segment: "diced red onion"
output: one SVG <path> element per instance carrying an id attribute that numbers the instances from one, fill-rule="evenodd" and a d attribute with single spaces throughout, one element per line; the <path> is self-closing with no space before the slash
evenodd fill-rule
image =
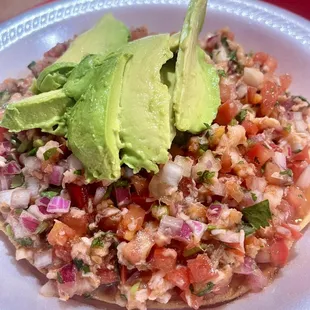
<path id="1" fill-rule="evenodd" d="M 191 229 L 193 233 L 195 238 L 196 238 L 196 241 L 201 239 L 201 238 L 207 229 L 207 225 L 198 221 L 190 220 L 186 221 L 186 222 L 189 226 Z"/>
<path id="2" fill-rule="evenodd" d="M 190 241 L 192 233 L 192 230 L 190 226 L 185 222 L 184 221 L 181 229 L 179 235 L 175 237 L 177 239 L 181 241 L 185 241 L 186 242 Z"/>
<path id="3" fill-rule="evenodd" d="M 214 221 L 218 220 L 222 212 L 223 208 L 223 206 L 219 204 L 211 204 L 207 210 L 207 216 L 210 221 Z"/>
<path id="4" fill-rule="evenodd" d="M 247 275 L 252 274 L 257 267 L 255 261 L 251 258 L 247 256 L 245 256 L 244 261 L 244 263 L 239 266 L 234 272 L 238 274 L 242 274 Z"/>
<path id="5" fill-rule="evenodd" d="M 292 112 L 293 116 L 293 119 L 296 121 L 303 120 L 302 112 Z"/>
<path id="6" fill-rule="evenodd" d="M 39 198 L 38 198 L 35 200 L 35 204 L 38 206 L 43 206 L 47 207 L 50 201 L 51 200 L 47 197 L 41 197 Z"/>
<path id="7" fill-rule="evenodd" d="M 84 169 L 83 168 L 83 166 L 79 159 L 77 158 L 72 154 L 69 156 L 68 156 L 67 160 L 69 169 L 80 170 Z"/>
<path id="8" fill-rule="evenodd" d="M 299 132 L 306 132 L 307 128 L 307 124 L 302 120 L 297 120 L 299 121 L 294 121 L 296 131 Z"/>
<path id="9" fill-rule="evenodd" d="M 41 167 L 41 163 L 39 159 L 34 156 L 30 156 L 23 159 L 25 168 L 29 169 L 29 171 L 39 170 Z"/>
<path id="10" fill-rule="evenodd" d="M 209 50 L 210 50 L 214 49 L 219 42 L 219 40 L 220 36 L 218 35 L 214 35 L 207 39 L 206 46 Z"/>
<path id="11" fill-rule="evenodd" d="M 173 187 L 177 187 L 182 177 L 183 173 L 183 169 L 178 165 L 170 161 L 164 165 L 164 166 L 162 170 L 161 177 L 161 181 L 166 184 Z"/>
<path id="12" fill-rule="evenodd" d="M 107 190 L 107 188 L 105 187 L 98 187 L 96 190 L 93 202 L 95 206 L 96 205 L 99 204 L 103 198 Z"/>
<path id="13" fill-rule="evenodd" d="M 115 196 L 117 203 L 118 206 L 120 207 L 128 205 L 130 202 L 130 196 L 131 198 L 130 189 L 127 187 L 117 187 L 119 188 L 115 188 Z"/>
<path id="14" fill-rule="evenodd" d="M 39 269 L 45 268 L 52 264 L 52 249 L 41 252 L 36 252 L 34 255 L 34 266 Z"/>
<path id="15" fill-rule="evenodd" d="M 47 212 L 54 213 L 68 213 L 70 209 L 71 201 L 63 198 L 59 196 L 56 196 L 51 199 L 47 207 Z"/>
<path id="16" fill-rule="evenodd" d="M 11 199 L 11 207 L 14 208 L 22 208 L 24 209 L 28 207 L 30 200 L 30 193 L 27 189 L 21 188 L 17 188 L 13 191 Z"/>
<path id="17" fill-rule="evenodd" d="M 186 157 L 178 155 L 177 155 L 174 160 L 174 163 L 178 165 L 182 168 L 183 172 L 183 176 L 186 177 L 190 177 L 191 175 L 191 168 L 192 170 L 193 161 L 190 157 Z"/>
<path id="18" fill-rule="evenodd" d="M 259 268 L 257 268 L 253 273 L 247 276 L 248 278 L 248 282 L 253 292 L 258 292 L 262 290 L 263 288 L 267 286 L 268 282 L 268 280 Z"/>
<path id="19" fill-rule="evenodd" d="M 275 152 L 274 155 L 273 159 L 275 163 L 276 164 L 283 170 L 285 170 L 287 168 L 286 157 L 284 153 L 279 152 Z"/>
<path id="20" fill-rule="evenodd" d="M 65 170 L 65 168 L 61 166 L 57 165 L 54 165 L 53 168 L 51 175 L 49 177 L 49 183 L 53 185 L 60 186 L 62 184 L 63 174 Z"/>
<path id="21" fill-rule="evenodd" d="M 257 254 L 255 258 L 255 261 L 258 263 L 270 263 L 271 261 L 271 257 L 270 253 L 267 249 L 263 249 L 261 250 L 257 253 Z"/>
<path id="22" fill-rule="evenodd" d="M 184 221 L 181 219 L 180 219 L 166 215 L 161 219 L 160 224 L 159 230 L 164 234 L 172 237 L 179 236 L 181 232 L 181 230 L 183 226 Z"/>
<path id="23" fill-rule="evenodd" d="M 125 165 L 124 172 L 124 177 L 129 178 L 133 176 L 134 174 L 132 169 L 126 166 Z"/>
<path id="24" fill-rule="evenodd" d="M 308 165 L 304 171 L 301 174 L 298 179 L 296 183 L 296 185 L 304 189 L 308 188 L 310 185 L 310 165 Z"/>
<path id="25" fill-rule="evenodd" d="M 8 190 L 10 186 L 10 179 L 9 177 L 4 175 L 0 175 L 0 191 Z"/>
<path id="26" fill-rule="evenodd" d="M 10 153 L 11 149 L 11 145 L 9 141 L 2 141 L 4 142 L 0 142 L 0 156 L 7 155 L 5 154 Z"/>
<path id="27" fill-rule="evenodd" d="M 59 272 L 64 284 L 66 283 L 75 282 L 76 280 L 76 269 L 74 265 L 72 264 L 68 264 L 64 266 L 59 270 Z"/>
<path id="28" fill-rule="evenodd" d="M 28 232 L 33 233 L 35 232 L 38 227 L 40 223 L 40 221 L 30 213 L 26 211 L 23 210 L 19 218 L 19 221 L 20 223 Z"/>
<path id="29" fill-rule="evenodd" d="M 9 162 L 2 170 L 4 175 L 14 175 L 19 174 L 21 173 L 21 169 L 17 162 L 13 161 Z"/>
<path id="30" fill-rule="evenodd" d="M 33 215 L 41 221 L 43 221 L 47 219 L 50 219 L 55 217 L 55 214 L 54 214 L 47 212 L 46 208 L 47 207 L 43 206 L 32 205 L 26 210 Z"/>
<path id="31" fill-rule="evenodd" d="M 57 297 L 58 295 L 56 284 L 56 282 L 51 280 L 50 279 L 47 283 L 42 286 L 40 290 L 40 294 L 45 297 Z"/>
<path id="32" fill-rule="evenodd" d="M 240 243 L 240 240 L 241 236 L 240 232 L 234 232 L 229 230 L 223 229 L 213 229 L 211 232 L 211 234 L 219 240 L 226 243 Z"/>
<path id="33" fill-rule="evenodd" d="M 28 177 L 28 175 L 25 179 L 26 184 L 26 188 L 30 191 L 31 195 L 32 198 L 36 198 L 38 196 L 40 187 L 40 182 L 37 178 L 33 177 Z"/>
<path id="34" fill-rule="evenodd" d="M 9 206 L 11 205 L 11 201 L 12 195 L 14 191 L 15 190 L 2 190 L 4 191 L 0 191 L 0 205 L 4 204 L 5 205 Z"/>
<path id="35" fill-rule="evenodd" d="M 15 238 L 22 238 L 27 237 L 31 235 L 31 233 L 25 229 L 17 219 L 10 215 L 9 215 L 6 221 L 11 227 Z"/>
<path id="36" fill-rule="evenodd" d="M 281 102 L 281 106 L 283 106 L 287 112 L 288 111 L 295 105 L 295 103 L 292 99 L 288 99 L 283 102 Z"/>

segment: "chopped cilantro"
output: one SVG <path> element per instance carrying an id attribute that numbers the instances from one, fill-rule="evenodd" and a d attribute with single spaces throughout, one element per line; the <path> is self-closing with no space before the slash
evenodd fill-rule
<path id="1" fill-rule="evenodd" d="M 253 201 L 255 202 L 257 199 L 257 195 L 256 194 L 252 192 L 251 195 Z"/>
<path id="2" fill-rule="evenodd" d="M 81 175 L 82 173 L 82 171 L 80 170 L 75 170 L 74 173 L 76 175 Z"/>
<path id="3" fill-rule="evenodd" d="M 225 71 L 226 70 L 221 69 L 217 71 L 219 76 L 222 77 L 226 77 L 227 75 Z"/>
<path id="4" fill-rule="evenodd" d="M 27 154 L 29 156 L 34 156 L 36 153 L 38 149 L 39 148 L 34 147 L 36 148 L 31 149 Z"/>
<path id="5" fill-rule="evenodd" d="M 134 295 L 138 290 L 140 286 L 140 282 L 138 282 L 134 284 L 130 289 L 130 293 Z"/>
<path id="6" fill-rule="evenodd" d="M 100 237 L 96 237 L 98 238 L 94 238 L 91 244 L 92 249 L 93 248 L 96 247 L 103 247 L 104 245 L 104 244 Z"/>
<path id="7" fill-rule="evenodd" d="M 261 227 L 265 227 L 269 226 L 269 222 L 268 222 L 272 217 L 271 212 L 269 207 L 269 203 L 268 199 L 263 201 L 246 208 L 242 209 L 242 212 L 244 217 L 250 225 L 252 225 L 255 229 L 259 229 Z"/>
<path id="8" fill-rule="evenodd" d="M 211 125 L 210 125 L 206 123 L 204 123 L 204 124 L 206 128 L 206 130 L 211 130 L 212 129 Z"/>
<path id="9" fill-rule="evenodd" d="M 266 167 L 266 162 L 261 168 L 261 173 L 264 174 Z"/>
<path id="10" fill-rule="evenodd" d="M 50 199 L 58 195 L 59 195 L 60 191 L 61 190 L 52 190 L 48 191 L 44 191 L 40 193 L 41 197 L 46 197 Z"/>
<path id="11" fill-rule="evenodd" d="M 109 198 L 112 192 L 113 188 L 113 184 L 109 185 L 106 192 L 103 197 L 103 200 L 105 200 Z"/>
<path id="12" fill-rule="evenodd" d="M 246 223 L 242 223 L 240 230 L 244 230 L 245 234 L 245 236 L 248 236 L 253 234 L 254 232 L 255 234 L 256 229 L 250 224 Z"/>
<path id="13" fill-rule="evenodd" d="M 44 146 L 44 141 L 41 139 L 36 139 L 35 141 L 34 139 L 33 146 L 33 147 L 38 148 Z"/>
<path id="14" fill-rule="evenodd" d="M 9 225 L 6 225 L 5 230 L 6 228 L 6 234 L 9 236 L 7 237 L 14 238 L 14 235 L 11 225 L 7 224 Z"/>
<path id="15" fill-rule="evenodd" d="M 291 169 L 287 169 L 285 170 L 280 172 L 280 175 L 288 175 L 289 177 L 293 177 L 293 173 Z"/>
<path id="16" fill-rule="evenodd" d="M 237 62 L 237 54 L 236 50 L 232 51 L 228 56 L 229 60 L 235 62 Z"/>
<path id="17" fill-rule="evenodd" d="M 211 179 L 215 176 L 215 172 L 206 170 L 204 172 L 200 171 L 196 174 L 199 176 L 199 180 L 200 182 L 209 184 Z"/>
<path id="18" fill-rule="evenodd" d="M 211 292 L 214 286 L 214 283 L 213 282 L 209 282 L 207 283 L 205 288 L 198 292 L 195 292 L 194 288 L 192 284 L 190 286 L 190 290 L 192 293 L 193 294 L 199 297 L 201 297 Z"/>
<path id="19" fill-rule="evenodd" d="M 290 133 L 291 131 L 292 124 L 288 124 L 287 126 L 283 127 L 283 128 L 285 131 Z"/>
<path id="20" fill-rule="evenodd" d="M 234 120 L 233 118 L 229 124 L 230 126 L 234 126 L 238 124 L 237 120 L 234 118 Z"/>
<path id="21" fill-rule="evenodd" d="M 303 96 L 295 96 L 305 102 L 308 102 L 306 103 L 310 104 L 308 100 Z"/>
<path id="22" fill-rule="evenodd" d="M 90 293 L 84 293 L 82 296 L 86 299 L 91 298 L 92 297 Z"/>
<path id="23" fill-rule="evenodd" d="M 62 277 L 60 273 L 58 271 L 57 273 L 57 281 L 61 284 L 65 283 L 64 282 Z"/>
<path id="24" fill-rule="evenodd" d="M 293 153 L 296 154 L 300 153 L 302 150 L 303 149 L 296 149 L 298 150 L 294 150 Z"/>
<path id="25" fill-rule="evenodd" d="M 35 232 L 35 234 L 40 234 L 45 231 L 48 227 L 49 225 L 45 222 L 44 221 L 40 223 Z"/>
<path id="26" fill-rule="evenodd" d="M 114 183 L 114 185 L 116 188 L 123 187 L 127 187 L 129 185 L 129 181 L 128 180 L 120 179 L 118 180 Z"/>
<path id="27" fill-rule="evenodd" d="M 14 240 L 19 244 L 24 247 L 31 247 L 33 244 L 33 240 L 31 238 L 27 237 L 23 238 L 19 238 Z"/>
<path id="28" fill-rule="evenodd" d="M 24 178 L 23 174 L 17 174 L 19 175 L 14 175 L 11 182 L 10 189 L 12 189 L 22 186 L 24 182 Z"/>
<path id="29" fill-rule="evenodd" d="M 52 148 L 51 148 L 44 152 L 43 156 L 44 158 L 44 160 L 48 160 L 58 152 L 56 147 Z"/>
<path id="30" fill-rule="evenodd" d="M 83 271 L 83 273 L 89 273 L 90 271 L 90 269 L 89 265 L 85 264 L 84 264 L 83 260 L 75 258 L 74 260 L 73 258 L 73 263 L 74 263 L 78 270 L 79 271 Z"/>
<path id="31" fill-rule="evenodd" d="M 31 70 L 32 70 L 32 68 L 37 64 L 35 63 L 37 62 L 33 61 L 26 67 Z"/>
<path id="32" fill-rule="evenodd" d="M 239 123 L 242 123 L 246 117 L 247 113 L 247 110 L 245 109 L 243 109 L 237 114 L 236 119 Z"/>
<path id="33" fill-rule="evenodd" d="M 222 45 L 226 48 L 229 48 L 227 40 L 229 39 L 226 37 L 222 37 L 221 40 Z"/>
<path id="34" fill-rule="evenodd" d="M 203 143 L 205 144 L 200 144 L 199 146 L 199 150 L 203 152 L 207 151 L 209 147 L 208 143 Z"/>
<path id="35" fill-rule="evenodd" d="M 238 164 L 244 164 L 245 162 L 241 160 L 241 161 L 238 162 Z"/>
<path id="36" fill-rule="evenodd" d="M 125 300 L 127 301 L 127 296 L 124 294 L 120 294 L 120 297 Z"/>

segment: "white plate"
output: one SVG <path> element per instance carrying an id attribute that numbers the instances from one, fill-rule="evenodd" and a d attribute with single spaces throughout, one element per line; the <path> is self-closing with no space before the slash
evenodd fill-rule
<path id="1" fill-rule="evenodd" d="M 112 0 L 108 1 L 90 0 L 71 0 L 59 2 L 36 9 L 0 25 L 0 80 L 10 77 L 20 76 L 26 72 L 25 68 L 28 63 L 41 57 L 44 52 L 56 44 L 70 38 L 93 25 L 99 17 L 108 11 L 112 11 L 115 16 L 131 26 L 148 25 L 152 32 L 167 32 L 179 30 L 181 26 L 186 9 L 187 0 Z M 247 50 L 262 51 L 270 53 L 279 60 L 279 72 L 287 72 L 293 74 L 294 81 L 292 87 L 293 93 L 300 94 L 310 97 L 309 77 L 310 59 L 310 22 L 288 12 L 258 1 L 228 0 L 211 0 L 209 6 L 206 25 L 204 31 L 209 31 L 228 26 L 235 32 L 237 40 L 243 44 Z M 280 273 L 276 280 L 260 294 L 251 294 L 220 308 L 232 310 L 246 309 L 257 310 L 279 309 L 283 310 L 296 309 L 310 309 L 310 230 L 298 243 L 288 265 Z M 40 286 L 45 280 L 32 268 L 25 262 L 15 262 L 13 248 L 1 233 L 0 240 L 0 309 L 6 310 L 27 309 L 35 310 L 52 309 L 94 309 L 94 307 L 73 301 L 67 303 L 59 302 L 56 298 L 48 299 L 41 297 L 38 293 Z M 96 307 L 111 309 L 121 308 L 95 304 Z"/>

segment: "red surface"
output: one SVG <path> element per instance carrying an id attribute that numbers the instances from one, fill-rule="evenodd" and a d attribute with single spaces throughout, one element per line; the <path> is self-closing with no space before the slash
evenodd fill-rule
<path id="1" fill-rule="evenodd" d="M 307 19 L 310 20 L 310 1 L 308 0 L 265 0 L 265 2 L 269 2 L 270 3 L 286 9 L 295 13 L 302 16 Z"/>

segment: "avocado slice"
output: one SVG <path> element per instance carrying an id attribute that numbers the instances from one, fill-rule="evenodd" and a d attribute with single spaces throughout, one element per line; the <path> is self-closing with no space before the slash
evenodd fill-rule
<path id="1" fill-rule="evenodd" d="M 130 36 L 130 33 L 127 27 L 120 21 L 114 18 L 112 14 L 105 14 L 94 27 L 78 36 L 71 44 L 66 52 L 56 61 L 57 63 L 66 62 L 70 62 L 79 63 L 86 55 L 91 54 L 106 54 L 114 51 L 123 45 L 127 43 Z"/>
<path id="2" fill-rule="evenodd" d="M 55 63 L 49 66 L 42 71 L 38 77 L 36 84 L 37 89 L 41 92 L 47 92 L 49 91 L 58 89 L 62 87 L 66 82 L 72 71 L 76 65 L 75 63 L 69 62 L 62 62 L 60 63 Z"/>
<path id="3" fill-rule="evenodd" d="M 77 158 L 82 162 L 86 170 L 87 181 L 92 181 L 93 179 L 106 180 L 117 180 L 120 176 L 120 165 L 119 152 L 121 145 L 119 138 L 119 106 L 124 72 L 126 64 L 130 56 L 126 54 L 120 53 L 109 55 L 100 67 L 96 68 L 94 78 L 88 89 L 72 109 L 68 118 L 68 133 L 67 135 L 69 147 Z"/>
<path id="4" fill-rule="evenodd" d="M 64 90 L 67 96 L 74 98 L 77 102 L 81 96 L 85 93 L 96 74 L 96 68 L 101 67 L 106 57 L 102 55 L 96 54 L 98 55 L 87 55 L 73 70 L 67 82 L 64 86 Z"/>
<path id="5" fill-rule="evenodd" d="M 127 64 L 125 72 L 121 99 L 120 110 L 121 127 L 120 136 L 123 147 L 121 151 L 121 162 L 133 169 L 135 173 L 143 168 L 149 171 L 158 172 L 158 163 L 165 163 L 168 159 L 168 150 L 171 144 L 171 122 L 172 118 L 170 106 L 171 97 L 167 86 L 161 82 L 161 78 L 160 71 L 162 67 L 173 55 L 169 47 L 169 42 L 170 36 L 167 34 L 146 37 L 132 42 L 122 48 L 124 52 L 134 55 Z"/>
<path id="6" fill-rule="evenodd" d="M 47 132 L 56 135 L 64 135 L 66 131 L 66 127 L 65 114 L 67 110 L 74 105 L 74 101 L 66 96 L 62 89 L 36 95 L 25 99 L 18 102 L 9 104 L 6 109 L 0 126 L 7 128 L 12 132 L 17 132 L 30 129 L 39 128 L 44 132 Z"/>
<path id="7" fill-rule="evenodd" d="M 202 28 L 204 22 L 204 18 L 206 10 L 207 0 L 191 0 L 180 36 L 179 48 L 176 66 L 176 76 L 175 87 L 173 95 L 173 104 L 175 115 L 175 125 L 178 130 L 183 131 L 189 131 L 194 134 L 205 130 L 205 124 L 210 124 L 216 116 L 218 107 L 220 105 L 219 78 L 215 68 L 211 65 L 206 63 L 204 51 L 198 45 L 198 36 Z"/>

